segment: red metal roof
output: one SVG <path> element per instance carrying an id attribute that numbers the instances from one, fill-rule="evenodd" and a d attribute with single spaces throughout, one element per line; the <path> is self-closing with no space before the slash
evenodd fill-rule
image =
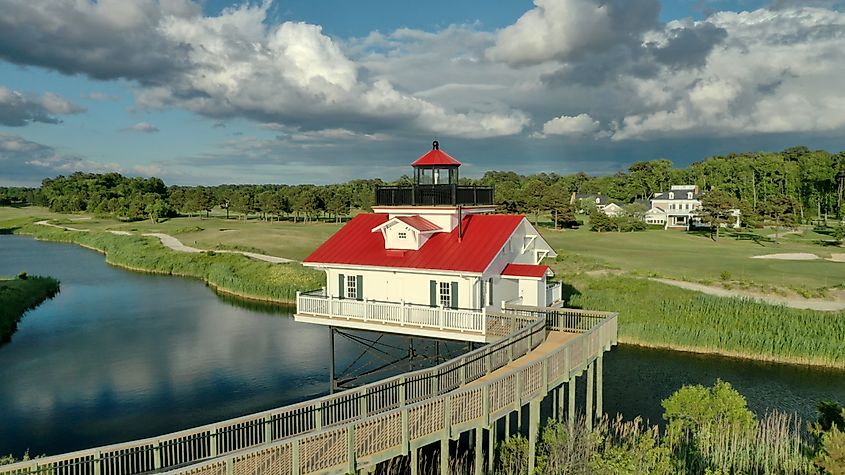
<path id="1" fill-rule="evenodd" d="M 402 216 L 396 218 L 408 225 L 421 232 L 436 231 L 440 230 L 441 228 L 435 224 L 424 218 L 420 216 Z"/>
<path id="2" fill-rule="evenodd" d="M 463 219 L 463 239 L 458 242 L 458 227 L 448 233 L 444 232 L 433 234 L 420 250 L 398 253 L 385 250 L 384 235 L 370 231 L 388 220 L 388 214 L 359 214 L 348 223 L 305 259 L 304 263 L 354 265 L 399 268 L 442 270 L 480 273 L 485 270 L 524 218 L 520 215 L 471 215 Z"/>
<path id="3" fill-rule="evenodd" d="M 502 275 L 510 276 L 542 278 L 550 268 L 545 265 L 515 264 L 507 264 L 503 270 Z"/>
<path id="4" fill-rule="evenodd" d="M 455 165 L 460 166 L 462 163 L 455 159 L 448 154 L 439 149 L 433 149 L 413 162 L 411 166 L 421 166 L 444 165 Z"/>

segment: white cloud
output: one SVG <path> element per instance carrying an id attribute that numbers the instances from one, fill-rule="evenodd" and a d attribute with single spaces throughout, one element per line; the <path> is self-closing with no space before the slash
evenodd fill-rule
<path id="1" fill-rule="evenodd" d="M 141 169 L 149 167 L 123 167 L 115 163 L 106 163 L 94 161 L 76 155 L 63 152 L 53 147 L 29 140 L 18 135 L 0 132 L 0 169 L 4 170 L 0 178 L 0 185 L 23 186 L 31 186 L 41 182 L 43 178 L 80 171 L 91 172 L 111 172 L 115 171 L 130 175 L 146 174 Z"/>
<path id="2" fill-rule="evenodd" d="M 501 30 L 493 47 L 487 50 L 488 59 L 502 61 L 515 66 L 521 66 L 540 63 L 551 60 L 566 61 L 579 58 L 592 52 L 604 51 L 620 43 L 638 40 L 639 34 L 655 26 L 660 6 L 658 0 L 621 0 L 617 1 L 577 0 L 534 0 L 535 7 L 518 19 L 516 23 Z"/>
<path id="3" fill-rule="evenodd" d="M 548 121 L 543 124 L 542 133 L 532 135 L 536 138 L 543 138 L 554 135 L 571 136 L 581 136 L 594 133 L 598 131 L 600 127 L 600 123 L 587 114 L 583 113 L 576 116 L 559 116 Z"/>
<path id="4" fill-rule="evenodd" d="M 70 102 L 58 95 L 51 92 L 47 92 L 39 96 L 35 94 L 28 94 L 10 89 L 0 85 L 0 125 L 15 127 L 23 126 L 33 122 L 38 122 L 52 124 L 57 124 L 62 121 L 56 115 L 65 115 L 78 114 L 86 111 L 86 109 Z"/>
<path id="5" fill-rule="evenodd" d="M 666 70 L 649 82 L 627 79 L 640 102 L 640 111 L 624 116 L 618 123 L 612 136 L 614 140 L 655 138 L 668 136 L 715 135 L 727 136 L 776 133 L 827 132 L 845 129 L 845 93 L 841 86 L 841 78 L 845 76 L 845 14 L 829 10 L 806 8 L 803 9 L 761 10 L 740 13 L 722 12 L 711 16 L 708 21 L 728 32 L 725 44 L 710 54 L 705 67 L 695 71 Z"/>
<path id="6" fill-rule="evenodd" d="M 125 130 L 127 130 L 144 133 L 155 133 L 160 131 L 160 129 L 154 125 L 147 122 L 139 122 Z"/>

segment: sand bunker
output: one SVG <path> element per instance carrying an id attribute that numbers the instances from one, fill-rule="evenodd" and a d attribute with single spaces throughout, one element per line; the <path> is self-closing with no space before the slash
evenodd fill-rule
<path id="1" fill-rule="evenodd" d="M 766 259 L 789 260 L 799 261 L 810 260 L 816 260 L 821 258 L 815 254 L 807 253 L 781 253 L 779 254 L 773 254 L 754 256 L 751 258 L 758 259 Z"/>
<path id="2" fill-rule="evenodd" d="M 835 253 L 830 255 L 832 256 L 826 260 L 833 262 L 840 262 L 845 263 L 845 254 L 839 253 Z"/>

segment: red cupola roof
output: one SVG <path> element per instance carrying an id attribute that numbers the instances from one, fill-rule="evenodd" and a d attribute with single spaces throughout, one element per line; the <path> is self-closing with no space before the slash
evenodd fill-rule
<path id="1" fill-rule="evenodd" d="M 446 153 L 439 149 L 439 143 L 434 140 L 432 150 L 422 156 L 412 163 L 412 166 L 460 166 L 461 163 Z"/>

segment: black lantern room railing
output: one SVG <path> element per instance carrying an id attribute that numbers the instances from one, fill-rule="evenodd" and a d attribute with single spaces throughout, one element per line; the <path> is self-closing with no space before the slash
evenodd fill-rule
<path id="1" fill-rule="evenodd" d="M 494 186 L 460 186 L 452 184 L 438 184 L 433 185 L 389 186 L 376 186 L 375 205 L 380 206 L 422 206 L 427 205 L 431 206 L 442 205 L 494 205 Z"/>

